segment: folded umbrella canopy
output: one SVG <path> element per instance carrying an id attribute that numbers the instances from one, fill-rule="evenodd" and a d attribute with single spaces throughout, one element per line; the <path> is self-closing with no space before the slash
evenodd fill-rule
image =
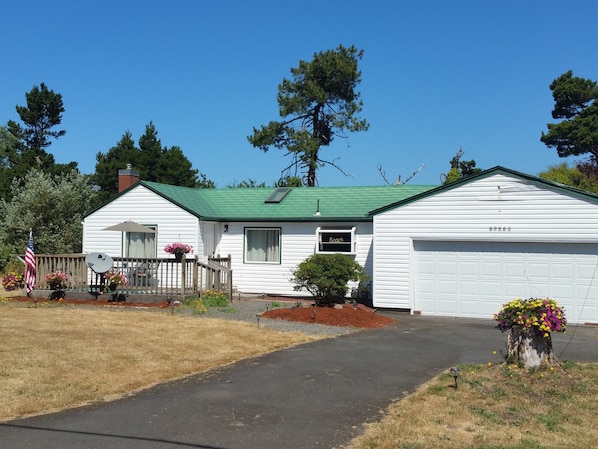
<path id="1" fill-rule="evenodd" d="M 150 233 L 155 233 L 154 229 L 147 227 L 133 221 L 126 221 L 105 228 L 102 230 L 111 231 L 127 232 Z"/>

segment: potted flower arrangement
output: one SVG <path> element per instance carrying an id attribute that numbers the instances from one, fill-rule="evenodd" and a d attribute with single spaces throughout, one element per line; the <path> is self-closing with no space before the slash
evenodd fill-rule
<path id="1" fill-rule="evenodd" d="M 509 331 L 507 344 L 508 348 L 508 357 L 529 367 L 538 366 L 543 363 L 554 364 L 558 363 L 552 351 L 551 331 L 565 332 L 567 322 L 564 309 L 558 305 L 556 301 L 551 299 L 533 298 L 525 299 L 517 298 L 506 304 L 502 308 L 493 318 L 497 323 L 496 328 L 504 332 Z"/>
<path id="2" fill-rule="evenodd" d="M 179 242 L 175 242 L 169 244 L 165 246 L 164 251 L 171 254 L 174 254 L 177 261 L 182 261 L 182 255 L 192 252 L 193 249 L 191 245 L 186 244 Z"/>
<path id="3" fill-rule="evenodd" d="M 5 274 L 2 278 L 2 285 L 6 291 L 13 291 L 24 287 L 24 274 L 17 272 L 10 272 Z"/>
<path id="4" fill-rule="evenodd" d="M 45 278 L 46 282 L 52 290 L 62 289 L 66 286 L 66 282 L 68 277 L 66 273 L 60 270 L 55 270 L 51 273 L 46 274 Z"/>
<path id="5" fill-rule="evenodd" d="M 104 274 L 104 278 L 109 289 L 113 291 L 120 285 L 123 284 L 125 285 L 128 284 L 128 279 L 126 275 L 118 270 L 111 269 Z"/>

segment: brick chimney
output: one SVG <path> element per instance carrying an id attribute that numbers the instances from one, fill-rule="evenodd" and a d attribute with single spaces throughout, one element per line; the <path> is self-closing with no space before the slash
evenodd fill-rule
<path id="1" fill-rule="evenodd" d="M 118 191 L 119 193 L 126 189 L 135 184 L 139 181 L 140 177 L 139 171 L 132 169 L 132 164 L 127 164 L 126 169 L 118 169 Z"/>

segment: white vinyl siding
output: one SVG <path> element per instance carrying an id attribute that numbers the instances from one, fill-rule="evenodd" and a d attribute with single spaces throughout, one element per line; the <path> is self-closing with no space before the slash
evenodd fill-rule
<path id="1" fill-rule="evenodd" d="M 421 199 L 381 213 L 374 217 L 374 261 L 373 298 L 375 306 L 413 310 L 416 306 L 415 289 L 417 281 L 417 242 L 453 242 L 543 244 L 547 247 L 543 252 L 550 255 L 549 244 L 598 244 L 598 202 L 586 197 L 580 197 L 561 189 L 505 173 L 497 173 Z M 511 290 L 505 293 L 504 303 L 531 292 L 531 282 L 521 279 L 525 285 L 517 295 Z M 523 245 L 521 251 L 515 251 L 522 254 L 527 251 Z M 576 297 L 575 301 L 586 301 L 581 297 Z M 598 298 L 589 298 L 595 302 Z"/>
<path id="2" fill-rule="evenodd" d="M 295 291 L 291 282 L 292 272 L 304 259 L 316 252 L 316 229 L 323 225 L 319 223 L 288 223 L 274 222 L 265 224 L 256 222 L 244 223 L 228 222 L 228 231 L 223 234 L 216 251 L 220 254 L 232 254 L 233 282 L 238 291 L 246 293 L 264 293 L 294 296 L 301 295 L 310 295 L 305 291 Z M 281 256 L 279 264 L 243 263 L 244 235 L 244 228 L 279 228 L 281 232 L 280 242 Z M 372 275 L 372 223 L 356 223 L 355 228 L 355 260 L 360 263 L 368 274 Z M 346 227 L 346 223 L 330 223 L 325 226 L 336 229 Z"/>
<path id="3" fill-rule="evenodd" d="M 126 256 L 126 241 L 124 233 L 112 231 L 103 231 L 104 228 L 127 220 L 131 220 L 144 225 L 155 227 L 156 231 L 155 237 L 156 257 L 171 257 L 163 250 L 167 244 L 175 242 L 183 242 L 193 246 L 193 254 L 203 258 L 203 242 L 199 229 L 199 222 L 198 218 L 142 186 L 138 186 L 89 215 L 85 218 L 83 230 L 83 253 L 100 252 L 116 257 Z"/>

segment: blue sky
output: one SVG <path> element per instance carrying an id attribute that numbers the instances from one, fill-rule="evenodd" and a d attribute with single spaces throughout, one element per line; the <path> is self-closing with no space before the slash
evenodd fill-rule
<path id="1" fill-rule="evenodd" d="M 379 185 L 384 183 L 377 167 L 382 166 L 391 182 L 401 175 L 404 180 L 422 165 L 426 165 L 409 184 L 439 184 L 441 174 L 448 172 L 450 160 L 462 146 L 465 160 L 473 159 L 484 169 L 499 165 L 534 175 L 563 160 L 538 140 L 551 119 L 553 103 L 549 83 L 568 70 L 581 77 L 598 80 L 595 27 L 598 16 L 598 3 L 593 0 L 459 1 L 361 1 L 347 0 L 287 2 L 281 1 L 209 1 L 173 0 L 35 1 L 23 0 L 2 5 L 3 68 L 0 72 L 0 124 L 19 119 L 14 106 L 25 104 L 25 93 L 42 82 L 63 97 L 65 111 L 61 128 L 68 132 L 48 148 L 58 162 L 77 161 L 82 173 L 94 173 L 97 152 L 106 153 L 128 129 L 137 141 L 152 120 L 164 146 L 179 146 L 192 164 L 220 187 L 250 178 L 270 185 L 289 162 L 278 149 L 264 153 L 247 143 L 253 128 L 279 119 L 276 97 L 278 85 L 301 60 L 311 60 L 315 52 L 351 45 L 363 49 L 361 94 L 364 105 L 362 115 L 371 125 L 367 132 L 349 134 L 348 140 L 337 139 L 321 156 L 334 161 L 352 176 L 347 177 L 330 167 L 319 170 L 320 186 Z"/>

